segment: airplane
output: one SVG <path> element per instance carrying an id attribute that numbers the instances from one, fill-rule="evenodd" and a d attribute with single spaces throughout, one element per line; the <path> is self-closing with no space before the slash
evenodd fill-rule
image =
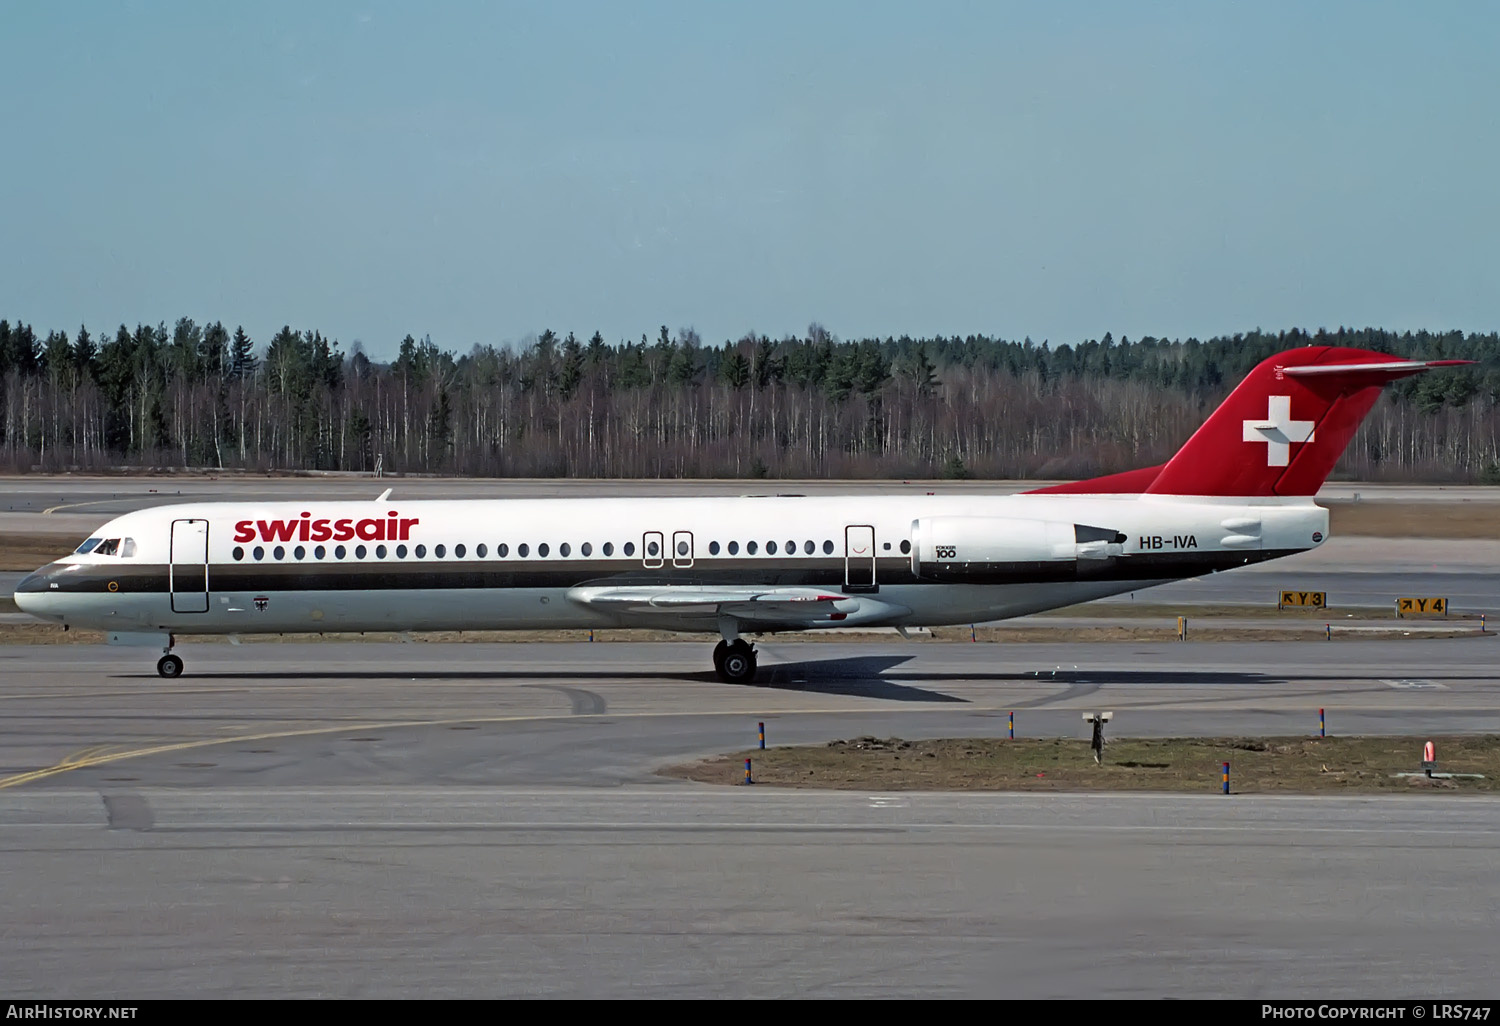
<path id="1" fill-rule="evenodd" d="M 196 634 L 415 632 L 443 630 L 647 628 L 720 635 L 712 663 L 720 680 L 745 685 L 757 677 L 757 652 L 745 636 L 823 629 L 960 625 L 1015 617 L 1306 552 L 1327 541 L 1330 515 L 1313 499 L 1385 384 L 1413 374 L 1472 361 L 1414 361 L 1360 349 L 1316 346 L 1286 350 L 1259 363 L 1166 464 L 1009 495 L 888 495 L 393 501 L 390 489 L 373 501 L 213 502 L 167 505 L 127 513 L 105 523 L 73 552 L 26 577 L 15 590 L 18 608 L 48 621 L 106 632 L 111 643 L 160 646 L 159 676 L 175 679 L 184 670 L 175 639 Z"/>

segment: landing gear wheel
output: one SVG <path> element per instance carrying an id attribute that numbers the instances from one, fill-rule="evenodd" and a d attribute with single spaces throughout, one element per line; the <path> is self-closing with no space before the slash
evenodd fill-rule
<path id="1" fill-rule="evenodd" d="M 157 668 L 159 675 L 164 678 L 176 678 L 182 673 L 184 666 L 183 660 L 178 656 L 171 654 L 166 654 L 158 661 Z"/>
<path id="2" fill-rule="evenodd" d="M 755 655 L 750 645 L 742 640 L 738 640 L 726 646 L 721 657 L 717 647 L 715 651 L 716 669 L 721 679 L 728 683 L 743 684 L 753 682 L 757 668 Z"/>
<path id="3" fill-rule="evenodd" d="M 723 675 L 723 660 L 729 648 L 729 642 L 721 640 L 716 646 L 713 652 L 713 663 L 716 673 Z"/>

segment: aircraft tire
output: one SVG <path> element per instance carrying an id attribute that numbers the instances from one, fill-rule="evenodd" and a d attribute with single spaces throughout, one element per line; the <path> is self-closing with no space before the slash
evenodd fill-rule
<path id="1" fill-rule="evenodd" d="M 716 669 L 721 679 L 728 683 L 739 684 L 747 684 L 753 682 L 758 667 L 753 649 L 743 641 L 738 641 L 726 648 L 722 658 L 716 658 Z"/>
<path id="2" fill-rule="evenodd" d="M 175 678 L 181 675 L 184 667 L 183 659 L 173 654 L 166 654 L 157 662 L 157 670 L 159 675 L 164 678 Z"/>

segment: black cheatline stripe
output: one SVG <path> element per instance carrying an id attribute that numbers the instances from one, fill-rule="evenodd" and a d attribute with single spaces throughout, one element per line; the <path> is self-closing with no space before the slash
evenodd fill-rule
<path id="1" fill-rule="evenodd" d="M 693 567 L 648 569 L 635 564 L 622 568 L 618 562 L 561 561 L 374 562 L 232 563 L 209 566 L 211 591 L 247 591 L 456 590 L 534 588 L 563 589 L 587 584 L 603 586 L 723 585 L 843 587 L 845 567 L 841 558 L 806 560 L 804 566 L 777 564 L 768 560 L 699 560 Z M 940 584 L 995 585 L 1180 579 L 1228 569 L 1293 554 L 1302 550 L 1262 550 L 1241 552 L 1145 553 L 1097 561 L 984 564 L 922 564 L 920 576 L 912 576 L 908 559 L 883 559 L 876 574 L 879 585 Z M 117 593 L 165 593 L 169 585 L 165 565 L 123 565 L 62 573 L 40 572 L 26 590 L 49 593 L 93 593 L 109 591 L 113 581 Z"/>

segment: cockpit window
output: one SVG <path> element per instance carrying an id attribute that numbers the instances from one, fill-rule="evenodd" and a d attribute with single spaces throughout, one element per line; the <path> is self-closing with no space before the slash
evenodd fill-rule
<path id="1" fill-rule="evenodd" d="M 133 538 L 126 538 L 122 540 L 121 552 L 121 556 L 125 558 L 135 557 L 136 553 L 136 544 Z"/>
<path id="2" fill-rule="evenodd" d="M 88 553 L 98 545 L 102 539 L 97 538 L 90 538 L 81 543 L 75 551 L 75 554 L 83 554 Z"/>
<path id="3" fill-rule="evenodd" d="M 99 555 L 114 555 L 118 554 L 120 539 L 108 539 L 99 544 L 93 553 Z"/>

